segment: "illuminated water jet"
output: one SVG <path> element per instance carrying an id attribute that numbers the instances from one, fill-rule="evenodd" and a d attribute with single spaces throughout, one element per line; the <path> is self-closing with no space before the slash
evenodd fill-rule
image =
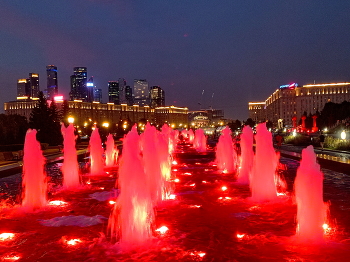
<path id="1" fill-rule="evenodd" d="M 109 134 L 107 138 L 105 156 L 106 154 L 106 158 L 105 162 L 107 167 L 111 167 L 115 166 L 118 158 L 118 151 L 115 146 L 115 142 L 112 134 Z"/>
<path id="2" fill-rule="evenodd" d="M 233 146 L 232 138 L 231 134 L 232 134 L 231 130 L 226 126 L 222 131 L 221 136 L 220 134 L 219 140 L 216 147 L 216 162 L 219 170 L 221 171 L 225 171 L 225 173 L 233 173 L 236 171 L 236 167 L 237 155 L 235 150 Z"/>
<path id="3" fill-rule="evenodd" d="M 61 128 L 61 132 L 64 139 L 63 143 L 64 149 L 64 159 L 62 167 L 63 179 L 63 186 L 69 188 L 76 187 L 80 186 L 80 181 L 79 168 L 75 144 L 76 144 L 76 136 L 74 133 L 74 127 L 72 123 L 66 128 L 62 122 Z"/>
<path id="4" fill-rule="evenodd" d="M 320 169 L 319 165 L 316 161 L 316 156 L 314 152 L 313 146 L 309 146 L 303 150 L 299 168 L 298 168 L 294 186 L 296 203 L 297 205 L 297 232 L 296 236 L 299 241 L 322 243 L 324 240 L 324 225 L 327 221 L 327 216 L 328 206 L 323 201 L 323 174 Z"/>
<path id="5" fill-rule="evenodd" d="M 206 152 L 207 148 L 207 142 L 206 137 L 203 130 L 201 129 L 197 129 L 195 132 L 195 137 L 193 141 L 193 147 L 199 152 Z"/>
<path id="6" fill-rule="evenodd" d="M 23 168 L 22 185 L 22 207 L 27 211 L 32 211 L 35 209 L 43 207 L 47 205 L 47 182 L 46 175 L 44 171 L 45 158 L 41 149 L 40 143 L 36 139 L 37 131 L 29 129 L 26 134 L 24 146 Z"/>
<path id="7" fill-rule="evenodd" d="M 104 169 L 104 164 L 103 155 L 104 151 L 103 149 L 101 140 L 98 129 L 96 126 L 95 128 L 92 132 L 90 139 L 89 145 L 90 149 L 90 171 L 91 175 L 103 175 L 105 174 Z"/>
<path id="8" fill-rule="evenodd" d="M 277 200 L 277 191 L 275 182 L 275 178 L 277 165 L 279 161 L 279 155 L 275 151 L 273 146 L 272 135 L 266 128 L 266 123 L 260 123 L 257 127 L 257 133 L 255 137 L 256 143 L 256 147 L 253 168 L 252 173 L 250 179 L 250 187 L 252 196 L 251 199 L 258 202 L 265 201 Z"/>
<path id="9" fill-rule="evenodd" d="M 248 185 L 249 183 L 249 177 L 250 177 L 253 165 L 254 158 L 253 143 L 253 132 L 252 128 L 248 125 L 245 125 L 242 131 L 240 145 L 241 148 L 240 167 L 238 175 L 237 182 Z"/>

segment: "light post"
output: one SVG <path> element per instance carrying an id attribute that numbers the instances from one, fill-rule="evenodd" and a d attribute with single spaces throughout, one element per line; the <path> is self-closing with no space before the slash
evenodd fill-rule
<path id="1" fill-rule="evenodd" d="M 73 116 L 69 116 L 68 119 L 67 119 L 69 124 L 73 124 L 75 120 Z"/>

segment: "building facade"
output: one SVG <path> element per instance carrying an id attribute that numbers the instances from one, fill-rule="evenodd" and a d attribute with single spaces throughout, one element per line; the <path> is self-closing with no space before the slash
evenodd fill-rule
<path id="1" fill-rule="evenodd" d="M 46 88 L 47 98 L 49 100 L 53 100 L 56 95 L 58 95 L 58 88 L 57 71 L 57 67 L 53 65 L 48 65 L 47 67 L 46 65 L 47 79 L 47 90 Z"/>
<path id="2" fill-rule="evenodd" d="M 284 85 L 279 88 L 263 102 L 249 102 L 249 115 L 255 122 L 262 122 L 264 118 L 272 122 L 277 127 L 292 127 L 293 123 L 292 119 L 295 115 L 298 121 L 305 112 L 312 115 L 318 111 L 321 112 L 327 102 L 341 103 L 344 101 L 350 101 L 350 83 L 345 82 L 343 83 L 336 83 L 314 84 L 300 86 L 295 83 L 288 85 Z M 265 103 L 265 107 L 263 108 L 263 103 Z"/>
<path id="3" fill-rule="evenodd" d="M 149 91 L 149 87 L 148 83 L 146 79 L 134 79 L 133 93 L 134 103 L 140 105 L 138 106 L 142 106 L 149 105 L 150 97 Z"/>
<path id="4" fill-rule="evenodd" d="M 123 78 L 119 78 L 118 82 L 119 88 L 119 103 L 122 104 L 127 104 L 126 93 L 126 80 Z"/>
<path id="5" fill-rule="evenodd" d="M 109 103 L 113 103 L 117 105 L 120 104 L 119 97 L 119 85 L 118 81 L 109 81 L 108 84 L 108 99 Z"/>
<path id="6" fill-rule="evenodd" d="M 74 74 L 70 76 L 71 84 L 70 99 L 71 101 L 78 100 L 87 101 L 88 96 L 87 87 L 87 68 L 85 67 L 75 67 L 74 70 Z"/>
<path id="7" fill-rule="evenodd" d="M 249 102 L 248 104 L 249 116 L 254 122 L 258 123 L 265 122 L 267 118 L 266 115 L 266 113 L 265 102 Z"/>
<path id="8" fill-rule="evenodd" d="M 40 91 L 39 84 L 39 74 L 35 73 L 29 73 L 30 92 L 30 97 L 35 98 L 37 98 Z"/>
<path id="9" fill-rule="evenodd" d="M 92 121 L 99 123 L 107 122 L 112 123 L 116 123 L 122 120 L 129 120 L 136 123 L 142 120 L 147 120 L 154 124 L 161 126 L 166 122 L 174 127 L 187 126 L 188 118 L 188 108 L 181 108 L 172 106 L 157 108 L 151 108 L 147 106 L 142 107 L 138 105 L 129 106 L 125 104 L 117 105 L 113 103 L 109 103 L 105 104 L 97 102 L 84 102 L 81 100 L 77 100 L 73 101 L 68 101 L 71 116 L 75 119 L 74 123 L 77 125 L 84 125 L 85 122 Z M 33 109 L 37 104 L 37 101 L 31 100 L 19 100 L 4 103 L 4 109 L 6 114 L 17 114 L 24 115 L 28 120 Z M 59 108 L 62 104 L 63 100 L 55 102 Z"/>
<path id="10" fill-rule="evenodd" d="M 30 84 L 29 79 L 18 79 L 17 84 L 17 99 L 26 99 L 30 97 L 31 95 Z"/>
<path id="11" fill-rule="evenodd" d="M 150 89 L 150 105 L 152 108 L 159 107 L 164 107 L 165 105 L 165 93 L 163 89 L 158 86 L 152 86 Z"/>

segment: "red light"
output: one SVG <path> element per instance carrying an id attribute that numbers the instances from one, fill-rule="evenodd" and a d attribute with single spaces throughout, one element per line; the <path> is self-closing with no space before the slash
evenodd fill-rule
<path id="1" fill-rule="evenodd" d="M 62 95 L 60 96 L 56 96 L 54 97 L 54 101 L 63 101 L 63 96 Z"/>

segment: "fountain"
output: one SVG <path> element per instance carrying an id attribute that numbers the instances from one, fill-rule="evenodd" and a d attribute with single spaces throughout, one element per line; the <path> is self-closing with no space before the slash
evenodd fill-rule
<path id="1" fill-rule="evenodd" d="M 266 123 L 261 123 L 257 125 L 257 133 L 255 137 L 256 143 L 256 147 L 253 167 L 252 172 L 250 179 L 250 187 L 253 201 L 261 202 L 265 201 L 276 200 L 277 198 L 277 191 L 275 182 L 275 178 L 277 165 L 279 161 L 279 155 L 275 151 L 273 146 L 272 135 L 266 128 Z"/>
<path id="2" fill-rule="evenodd" d="M 46 175 L 44 169 L 45 159 L 42 152 L 40 144 L 36 139 L 37 131 L 29 129 L 26 134 L 24 148 L 23 166 L 22 185 L 23 190 L 22 193 L 22 206 L 24 210 L 29 212 L 47 205 L 47 184 Z"/>
<path id="3" fill-rule="evenodd" d="M 124 248 L 128 249 L 135 245 L 145 244 L 151 237 L 151 225 L 154 220 L 154 214 L 151 194 L 148 179 L 144 171 L 141 154 L 140 155 L 139 137 L 135 125 L 125 138 L 120 163 L 118 183 L 120 187 L 121 191 L 108 222 L 108 228 L 112 238 L 118 240 L 122 246 Z"/>
<path id="4" fill-rule="evenodd" d="M 90 166 L 91 172 L 90 170 L 91 175 L 103 175 L 105 174 L 104 170 L 103 149 L 101 140 L 98 129 L 96 126 L 95 128 L 92 132 L 90 139 L 89 145 L 90 149 Z"/>
<path id="5" fill-rule="evenodd" d="M 324 240 L 324 229 L 323 227 L 326 222 L 328 207 L 323 201 L 323 174 L 320 169 L 319 165 L 316 161 L 316 155 L 314 152 L 313 146 L 309 146 L 302 150 L 302 156 L 295 180 L 294 186 L 295 196 L 297 207 L 297 232 L 296 237 L 298 241 L 309 243 L 322 243 Z"/>
<path id="6" fill-rule="evenodd" d="M 188 133 L 189 139 L 189 143 L 193 143 L 195 135 L 194 134 L 193 130 L 191 129 L 189 129 Z"/>
<path id="7" fill-rule="evenodd" d="M 252 128 L 248 125 L 245 125 L 242 131 L 240 144 L 241 150 L 241 158 L 240 156 L 241 161 L 237 180 L 240 184 L 244 184 L 248 185 L 249 183 L 249 177 L 250 177 L 253 165 L 254 158 L 253 143 L 253 132 Z"/>
<path id="8" fill-rule="evenodd" d="M 118 151 L 115 147 L 115 142 L 112 134 L 109 134 L 107 138 L 105 156 L 106 154 L 106 161 L 105 159 L 106 167 L 111 167 L 115 166 L 118 158 Z"/>
<path id="9" fill-rule="evenodd" d="M 79 167 L 78 163 L 76 150 L 75 146 L 76 142 L 76 136 L 74 133 L 74 127 L 72 123 L 66 128 L 62 122 L 61 130 L 64 140 L 63 144 L 64 148 L 64 159 L 62 167 L 63 179 L 63 186 L 67 188 L 71 188 L 80 186 L 80 182 Z"/>
<path id="10" fill-rule="evenodd" d="M 224 173 L 234 173 L 236 170 L 237 155 L 235 150 L 233 146 L 232 137 L 231 135 L 232 133 L 229 127 L 227 126 L 222 130 L 216 149 L 216 161 L 218 169 Z"/>
<path id="11" fill-rule="evenodd" d="M 207 148 L 207 144 L 206 137 L 203 130 L 201 129 L 197 129 L 195 132 L 195 137 L 193 143 L 193 147 L 199 152 L 206 152 Z"/>

